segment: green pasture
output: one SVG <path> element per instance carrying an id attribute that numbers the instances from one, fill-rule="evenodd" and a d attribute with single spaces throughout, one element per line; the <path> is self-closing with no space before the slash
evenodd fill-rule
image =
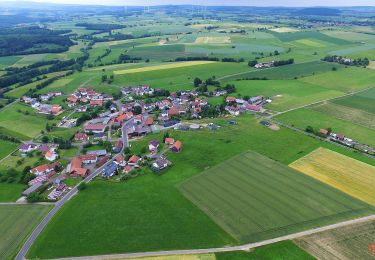
<path id="1" fill-rule="evenodd" d="M 0 183 L 0 202 L 14 202 L 21 197 L 21 194 L 23 190 L 24 190 L 26 186 L 24 184 L 14 183 Z"/>
<path id="2" fill-rule="evenodd" d="M 350 42 L 346 40 L 341 39 L 328 36 L 322 33 L 314 31 L 303 31 L 291 33 L 278 33 L 270 31 L 273 35 L 279 39 L 284 42 L 288 42 L 295 41 L 303 39 L 314 39 L 338 45 L 341 45 L 350 44 Z"/>
<path id="3" fill-rule="evenodd" d="M 7 156 L 9 154 L 13 151 L 18 147 L 18 144 L 17 144 L 3 140 L 0 139 L 0 160 Z"/>

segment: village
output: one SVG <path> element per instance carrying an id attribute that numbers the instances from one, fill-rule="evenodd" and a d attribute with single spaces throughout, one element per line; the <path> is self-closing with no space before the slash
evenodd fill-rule
<path id="1" fill-rule="evenodd" d="M 19 148 L 19 152 L 24 158 L 35 155 L 41 156 L 40 161 L 44 162 L 28 170 L 33 177 L 28 182 L 29 187 L 22 194 L 24 200 L 30 197 L 37 200 L 57 201 L 74 187 L 65 183 L 77 183 L 91 174 L 96 173 L 103 179 L 114 181 L 124 181 L 136 176 L 146 168 L 157 174 L 161 174 L 174 163 L 168 159 L 168 153 L 180 153 L 183 149 L 183 143 L 169 135 L 168 129 L 183 130 L 197 130 L 203 127 L 214 130 L 219 127 L 213 124 L 200 124 L 195 121 L 190 124 L 188 120 L 198 120 L 211 115 L 202 113 L 210 107 L 209 98 L 202 96 L 194 90 L 169 93 L 144 85 L 142 86 L 131 86 L 122 88 L 120 99 L 115 100 L 113 96 L 97 92 L 92 88 L 79 88 L 70 95 L 66 96 L 65 103 L 68 109 L 73 111 L 69 116 L 64 116 L 56 126 L 60 128 L 71 128 L 79 126 L 79 129 L 71 139 L 69 146 L 77 148 L 79 152 L 68 161 L 64 161 L 59 154 L 64 148 L 55 143 L 31 142 L 22 143 Z M 224 116 L 237 116 L 245 112 L 263 113 L 267 110 L 263 106 L 273 101 L 262 96 L 251 97 L 247 100 L 230 96 L 224 91 L 216 91 L 212 96 L 224 96 L 224 104 L 213 109 Z M 36 112 L 53 116 L 58 116 L 64 111 L 61 105 L 52 105 L 44 103 L 56 97 L 65 96 L 60 92 L 53 92 L 38 96 L 38 98 L 23 96 L 22 101 L 36 110 Z M 132 153 L 129 141 L 136 140 L 153 133 L 159 133 L 161 130 L 165 133 L 163 140 L 153 140 L 149 142 L 147 150 L 140 153 Z"/>

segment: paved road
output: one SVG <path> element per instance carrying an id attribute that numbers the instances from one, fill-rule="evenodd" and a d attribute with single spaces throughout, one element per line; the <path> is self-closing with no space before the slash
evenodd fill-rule
<path id="1" fill-rule="evenodd" d="M 253 243 L 246 244 L 238 246 L 217 248 L 200 249 L 182 250 L 160 251 L 150 252 L 130 253 L 120 254 L 106 255 L 90 256 L 76 257 L 53 259 L 54 260 L 88 260 L 111 259 L 120 259 L 124 258 L 145 257 L 160 256 L 175 255 L 197 254 L 212 253 L 234 251 L 248 251 L 254 248 L 271 244 L 287 240 L 295 239 L 321 232 L 330 230 L 346 226 L 365 222 L 375 220 L 375 215 L 371 215 L 366 217 L 355 219 L 334 224 L 318 228 L 315 228 L 300 232 L 288 235 L 262 241 Z"/>
<path id="2" fill-rule="evenodd" d="M 21 249 L 17 255 L 15 259 L 20 260 L 24 259 L 27 253 L 36 239 L 45 227 L 66 202 L 68 202 L 72 197 L 78 193 L 78 185 L 68 192 L 62 199 L 55 203 L 55 205 L 53 208 L 45 217 L 39 224 L 24 244 Z M 97 169 L 84 179 L 82 182 L 88 183 L 100 174 L 104 168 L 106 166 L 111 163 L 118 154 L 116 154 L 113 158 L 108 161 L 102 166 Z M 134 122 L 133 118 L 124 124 L 122 128 L 124 146 L 119 154 L 122 154 L 124 148 L 129 145 L 127 130 Z"/>

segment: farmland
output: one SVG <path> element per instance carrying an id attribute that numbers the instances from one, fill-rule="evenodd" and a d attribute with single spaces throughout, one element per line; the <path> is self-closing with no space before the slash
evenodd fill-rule
<path id="1" fill-rule="evenodd" d="M 0 145 L 1 149 L 0 152 L 0 160 L 7 156 L 10 153 L 15 150 L 18 146 L 17 144 L 13 143 L 8 141 L 0 140 Z"/>
<path id="2" fill-rule="evenodd" d="M 290 164 L 291 167 L 305 174 L 331 186 L 365 202 L 375 206 L 375 191 L 373 188 L 375 184 L 375 167 L 355 160 L 324 148 L 319 148 L 308 155 Z"/>
<path id="3" fill-rule="evenodd" d="M 0 205 L 0 217 L 2 221 L 0 223 L 0 233 L 2 234 L 0 237 L 0 259 L 13 259 L 19 248 L 26 237 L 39 222 L 43 217 L 50 210 L 50 206 L 38 205 Z"/>
<path id="4" fill-rule="evenodd" d="M 373 104 L 374 104 L 375 98 L 375 88 L 371 88 L 371 89 L 365 91 L 354 95 L 332 101 L 336 104 L 337 104 L 351 108 L 357 109 L 370 113 L 375 114 L 375 108 Z"/>
<path id="5" fill-rule="evenodd" d="M 16 183 L 0 183 L 0 202 L 13 202 L 20 198 L 20 196 L 21 192 L 25 189 L 25 185 Z"/>
<path id="6" fill-rule="evenodd" d="M 304 237 L 295 241 L 299 246 L 318 259 L 364 259 L 369 260 L 374 258 L 373 254 L 369 251 L 369 245 L 373 243 L 375 228 L 375 221 L 370 221 L 336 229 Z"/>
<path id="7" fill-rule="evenodd" d="M 234 157 L 200 174 L 185 182 L 179 187 L 183 194 L 207 214 L 226 231 L 242 242 L 252 242 L 279 236 L 305 229 L 368 213 L 372 210 L 370 206 L 355 200 L 346 195 L 318 182 L 300 175 L 292 169 L 253 152 L 249 152 Z M 314 206 L 319 205 L 319 209 Z"/>

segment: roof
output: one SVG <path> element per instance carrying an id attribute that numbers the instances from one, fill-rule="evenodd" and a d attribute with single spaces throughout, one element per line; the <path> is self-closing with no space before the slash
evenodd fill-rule
<path id="1" fill-rule="evenodd" d="M 49 165 L 45 164 L 41 165 L 40 165 L 31 169 L 31 172 L 34 173 L 40 172 L 44 172 L 50 169 Z"/>
<path id="2" fill-rule="evenodd" d="M 84 128 L 87 130 L 104 130 L 106 126 L 102 124 L 89 124 Z"/>
<path id="3" fill-rule="evenodd" d="M 95 160 L 96 162 L 97 158 L 97 155 L 95 154 L 88 154 L 84 155 L 81 155 L 80 158 L 83 162 L 84 161 L 91 160 L 89 161 Z"/>
<path id="4" fill-rule="evenodd" d="M 174 143 L 174 139 L 172 138 L 167 137 L 166 139 L 165 137 L 165 143 L 170 145 Z"/>
<path id="5" fill-rule="evenodd" d="M 154 120 L 153 119 L 150 115 L 149 118 L 148 116 L 145 122 L 146 125 L 152 125 Z"/>
<path id="6" fill-rule="evenodd" d="M 138 156 L 134 155 L 133 155 L 129 158 L 128 162 L 131 163 L 137 163 L 138 162 L 140 158 Z"/>
<path id="7" fill-rule="evenodd" d="M 81 168 L 82 168 L 82 161 L 80 157 L 74 157 L 71 162 L 70 167 L 70 172 L 76 171 Z"/>
<path id="8" fill-rule="evenodd" d="M 228 96 L 226 99 L 226 101 L 236 101 L 236 98 L 231 96 Z"/>
<path id="9" fill-rule="evenodd" d="M 171 107 L 168 111 L 168 115 L 173 115 L 171 116 L 175 115 L 178 115 L 179 114 L 179 110 L 177 108 L 173 107 Z"/>
<path id="10" fill-rule="evenodd" d="M 87 134 L 83 133 L 76 133 L 74 138 L 78 140 L 83 139 L 87 139 L 88 138 Z"/>
<path id="11" fill-rule="evenodd" d="M 123 155 L 120 155 L 120 154 L 116 156 L 115 159 L 118 163 L 119 161 L 119 163 L 124 161 L 125 160 Z"/>
<path id="12" fill-rule="evenodd" d="M 172 148 L 176 149 L 177 150 L 181 150 L 182 146 L 182 142 L 181 141 L 177 141 L 173 144 Z"/>
<path id="13" fill-rule="evenodd" d="M 153 145 L 155 147 L 159 145 L 159 141 L 155 140 L 152 140 L 150 143 L 150 145 Z"/>
<path id="14" fill-rule="evenodd" d="M 320 129 L 319 133 L 320 132 L 322 134 L 327 135 L 328 134 L 328 130 L 324 129 Z"/>

